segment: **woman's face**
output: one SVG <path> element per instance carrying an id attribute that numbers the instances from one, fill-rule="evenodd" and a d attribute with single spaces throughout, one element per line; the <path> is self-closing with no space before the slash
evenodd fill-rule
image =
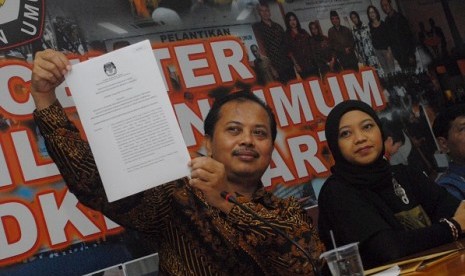
<path id="1" fill-rule="evenodd" d="M 353 24 L 357 26 L 359 24 L 359 20 L 357 16 L 355 14 L 351 14 L 353 15 L 350 15 L 350 18 Z"/>
<path id="2" fill-rule="evenodd" d="M 372 8 L 370 8 L 368 12 L 369 17 L 370 21 L 375 21 L 377 20 L 377 16 L 375 10 Z"/>
<path id="3" fill-rule="evenodd" d="M 297 21 L 295 17 L 294 16 L 290 16 L 289 19 L 289 26 L 293 29 L 297 28 Z"/>
<path id="4" fill-rule="evenodd" d="M 342 116 L 339 124 L 338 145 L 342 155 L 348 162 L 358 165 L 368 165 L 376 161 L 382 152 L 383 148 L 383 141 L 381 131 L 379 127 L 371 116 L 359 110 L 354 110 L 346 113 Z"/>
<path id="5" fill-rule="evenodd" d="M 316 25 L 315 24 L 311 24 L 313 25 L 310 25 L 310 31 L 312 35 L 318 35 L 318 29 Z"/>

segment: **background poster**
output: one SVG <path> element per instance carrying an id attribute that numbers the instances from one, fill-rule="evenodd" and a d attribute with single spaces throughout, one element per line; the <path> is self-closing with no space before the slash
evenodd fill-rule
<path id="1" fill-rule="evenodd" d="M 401 13 L 408 23 L 403 31 L 409 32 L 413 47 L 411 65 L 407 69 L 395 58 L 393 67 L 388 70 L 372 55 L 363 55 L 361 48 L 353 48 L 357 68 L 352 70 L 335 57 L 331 70 L 323 66 L 335 56 L 332 50 L 314 71 L 291 66 L 291 78 L 283 79 L 269 65 L 274 57 L 259 26 L 261 15 L 255 8 L 257 0 L 196 1 L 142 0 L 60 0 L 26 1 L 0 0 L 0 115 L 0 275 L 52 275 L 57 274 L 78 275 L 106 270 L 129 271 L 118 264 L 132 264 L 154 254 L 157 247 L 136 233 L 121 228 L 102 216 L 83 207 L 66 188 L 56 167 L 48 156 L 43 140 L 32 119 L 33 103 L 29 95 L 31 64 L 35 51 L 52 48 L 66 53 L 75 64 L 101 54 L 149 38 L 158 63 L 163 72 L 169 95 L 189 151 L 202 155 L 203 120 L 213 99 L 239 89 L 250 89 L 272 106 L 277 116 L 279 132 L 271 167 L 262 180 L 274 194 L 282 197 L 297 196 L 306 207 L 315 205 L 320 187 L 328 175 L 332 160 L 324 138 L 325 117 L 336 102 L 355 97 L 367 102 L 377 109 L 388 125 L 401 132 L 404 141 L 396 153 L 391 156 L 391 163 L 402 163 L 417 167 L 433 178 L 445 168 L 429 128 L 436 113 L 441 107 L 465 101 L 464 81 L 465 67 L 463 40 L 465 33 L 465 18 L 459 13 L 465 9 L 465 3 L 459 0 L 441 1 L 392 1 L 392 8 Z M 298 19 L 303 30 L 310 34 L 309 23 L 315 24 L 320 34 L 327 36 L 332 26 L 330 11 L 338 12 L 341 25 L 353 30 L 351 11 L 357 12 L 363 24 L 368 24 L 367 8 L 372 5 L 378 10 L 381 20 L 386 21 L 386 15 L 379 1 L 358 0 L 340 1 L 295 0 L 291 1 L 268 1 L 270 18 L 285 32 L 287 28 L 286 14 L 290 12 Z M 286 57 L 303 66 L 306 57 L 314 55 L 316 48 L 295 47 L 289 33 L 279 49 L 286 49 Z M 59 99 L 73 121 L 80 127 L 78 115 L 68 88 L 64 84 L 57 89 Z M 16 13 L 5 20 L 2 14 L 10 14 L 12 8 Z"/>

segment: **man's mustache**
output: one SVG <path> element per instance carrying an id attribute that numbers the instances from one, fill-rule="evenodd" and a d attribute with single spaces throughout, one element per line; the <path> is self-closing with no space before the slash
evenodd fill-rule
<path id="1" fill-rule="evenodd" d="M 248 148 L 239 148 L 234 150 L 233 151 L 233 155 L 248 155 L 252 156 L 256 158 L 259 157 L 259 153 L 256 151 L 252 149 Z"/>

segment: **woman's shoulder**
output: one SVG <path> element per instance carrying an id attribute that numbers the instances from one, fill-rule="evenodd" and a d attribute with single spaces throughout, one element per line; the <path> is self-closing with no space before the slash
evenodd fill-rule
<path id="1" fill-rule="evenodd" d="M 413 167 L 407 165 L 401 164 L 390 166 L 394 177 L 404 177 L 416 179 L 426 177 L 426 175 L 421 171 Z"/>
<path id="2" fill-rule="evenodd" d="M 399 164 L 395 165 L 391 165 L 391 169 L 393 172 L 394 173 L 404 173 L 409 171 L 408 168 L 408 166 L 403 164 Z"/>
<path id="3" fill-rule="evenodd" d="M 334 196 L 335 194 L 346 193 L 354 192 L 355 188 L 351 185 L 339 179 L 334 175 L 331 175 L 324 183 L 321 189 L 319 196 L 323 196 L 323 197 L 327 195 L 330 196 Z"/>
<path id="4" fill-rule="evenodd" d="M 407 187 L 412 187 L 414 190 L 417 185 L 424 185 L 427 183 L 433 183 L 424 172 L 416 168 L 406 165 L 399 164 L 399 165 L 392 166 L 392 172 L 393 178 L 406 188 Z"/>

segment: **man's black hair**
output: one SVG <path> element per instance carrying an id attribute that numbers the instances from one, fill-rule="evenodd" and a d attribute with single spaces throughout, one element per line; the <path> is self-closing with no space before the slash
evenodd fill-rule
<path id="1" fill-rule="evenodd" d="M 401 127 L 400 124 L 395 124 L 394 121 L 391 121 L 385 118 L 381 118 L 382 128 L 384 137 L 383 138 L 385 141 L 388 137 L 392 137 L 393 143 L 401 142 L 403 146 L 405 142 L 405 136 Z"/>
<path id="2" fill-rule="evenodd" d="M 461 116 L 465 116 L 465 104 L 457 104 L 459 105 L 454 105 L 446 108 L 438 113 L 434 121 L 432 128 L 435 137 L 441 137 L 448 138 L 448 133 L 453 122 L 456 118 Z"/>
<path id="3" fill-rule="evenodd" d="M 244 90 L 237 92 L 228 94 L 223 97 L 216 99 L 211 108 L 204 122 L 204 131 L 205 135 L 212 137 L 217 123 L 220 118 L 220 111 L 222 106 L 227 103 L 232 101 L 241 102 L 251 101 L 256 103 L 263 107 L 269 116 L 271 135 L 274 143 L 277 133 L 277 126 L 273 111 L 271 109 L 268 105 L 255 95 L 249 91 Z"/>

